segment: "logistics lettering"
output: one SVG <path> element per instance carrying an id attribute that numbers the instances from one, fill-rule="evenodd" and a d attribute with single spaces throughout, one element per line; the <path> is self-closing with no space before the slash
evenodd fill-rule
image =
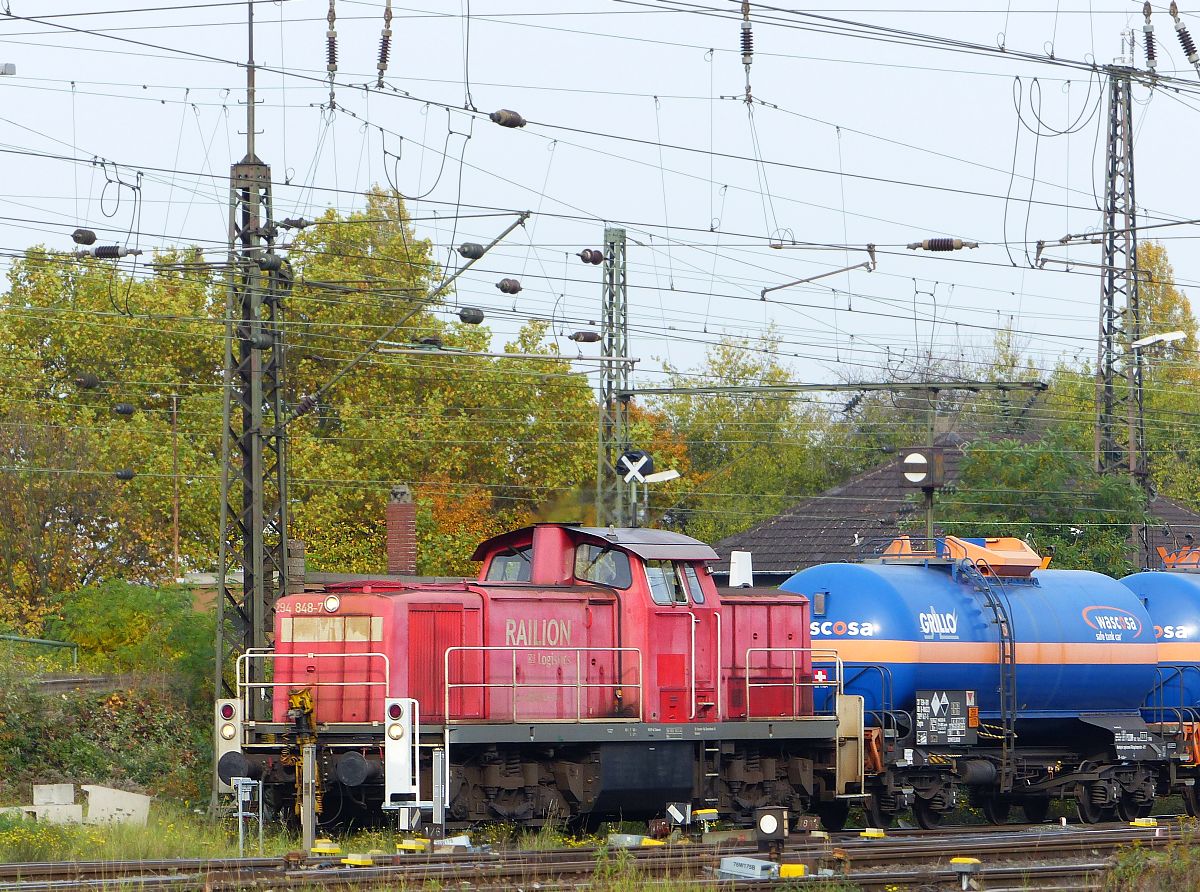
<path id="1" fill-rule="evenodd" d="M 955 611 L 947 612 L 938 612 L 931 606 L 928 612 L 919 613 L 919 624 L 922 634 L 927 638 L 937 637 L 942 638 L 957 638 L 957 616 Z"/>
<path id="2" fill-rule="evenodd" d="M 1189 638 L 1188 627 L 1175 625 L 1159 626 L 1154 627 L 1156 638 L 1167 640 L 1181 640 Z"/>
<path id="3" fill-rule="evenodd" d="M 877 628 L 874 623 L 853 621 L 848 622 L 842 621 L 811 621 L 810 626 L 810 635 L 814 637 L 870 637 L 876 634 Z"/>
<path id="4" fill-rule="evenodd" d="M 507 619 L 505 626 L 505 641 L 507 646 L 527 646 L 531 647 L 550 646 L 571 646 L 572 621 L 555 619 L 527 620 Z"/>
<path id="5" fill-rule="evenodd" d="M 1124 609 L 1107 605 L 1093 605 L 1083 609 L 1082 617 L 1089 626 L 1097 630 L 1094 637 L 1098 641 L 1120 641 L 1141 636 L 1142 621 L 1134 614 Z"/>

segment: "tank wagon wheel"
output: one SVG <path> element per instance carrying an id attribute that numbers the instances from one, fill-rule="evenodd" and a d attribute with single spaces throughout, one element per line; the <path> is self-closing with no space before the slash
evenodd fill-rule
<path id="1" fill-rule="evenodd" d="M 936 830 L 942 825 L 943 813 L 936 810 L 930 800 L 923 799 L 918 797 L 913 804 L 913 812 L 916 822 L 921 829 L 930 830 Z"/>
<path id="2" fill-rule="evenodd" d="M 828 831 L 839 831 L 844 829 L 849 811 L 849 803 L 845 800 L 837 800 L 817 805 L 816 810 L 824 828 Z"/>
<path id="3" fill-rule="evenodd" d="M 1200 795 L 1195 786 L 1185 786 L 1182 791 L 1182 798 L 1185 811 L 1189 817 L 1196 817 L 1200 812 Z"/>
<path id="4" fill-rule="evenodd" d="M 1113 817 L 1114 810 L 1111 806 L 1107 807 L 1093 802 L 1090 794 L 1092 785 L 1088 784 L 1077 787 L 1076 792 L 1076 801 L 1078 817 L 1081 823 L 1094 824 L 1109 820 Z"/>
<path id="5" fill-rule="evenodd" d="M 1027 799 L 1022 804 L 1022 808 L 1025 818 L 1028 823 L 1039 824 L 1045 822 L 1049 814 L 1051 803 L 1049 798 L 1037 798 L 1035 799 Z"/>
<path id="6" fill-rule="evenodd" d="M 999 825 L 1007 823 L 1011 809 L 1011 801 L 993 796 L 988 796 L 981 801 L 982 812 L 986 820 L 992 824 Z"/>
<path id="7" fill-rule="evenodd" d="M 1129 795 L 1122 795 L 1119 799 L 1116 808 L 1116 814 L 1119 819 L 1124 822 L 1129 822 L 1143 816 L 1141 813 L 1144 807 L 1141 803 L 1137 802 L 1135 798 Z"/>
<path id="8" fill-rule="evenodd" d="M 895 817 L 895 813 L 882 810 L 878 795 L 873 794 L 864 801 L 863 806 L 869 827 L 881 829 L 886 829 L 892 826 Z"/>

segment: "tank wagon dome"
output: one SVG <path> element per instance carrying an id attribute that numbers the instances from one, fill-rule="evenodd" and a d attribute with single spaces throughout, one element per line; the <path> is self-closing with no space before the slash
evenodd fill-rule
<path id="1" fill-rule="evenodd" d="M 997 688 L 1001 640 L 989 597 L 1009 615 L 1014 643 L 1017 707 L 1023 717 L 1073 716 L 1088 712 L 1137 711 L 1151 687 L 1157 659 L 1153 626 L 1143 605 L 1125 586 L 1105 575 L 1088 571 L 1041 569 L 1042 560 L 1019 540 L 975 540 L 946 537 L 935 552 L 914 553 L 903 539 L 878 561 L 859 564 L 826 564 L 802 570 L 784 583 L 782 589 L 807 595 L 812 603 L 811 633 L 814 646 L 835 650 L 842 663 L 848 690 L 865 695 L 868 710 L 905 709 L 919 690 L 977 690 L 980 715 L 994 717 L 1000 710 Z"/>

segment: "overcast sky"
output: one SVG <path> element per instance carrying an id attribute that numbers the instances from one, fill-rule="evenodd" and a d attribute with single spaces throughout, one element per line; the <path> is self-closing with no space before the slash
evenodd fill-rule
<path id="1" fill-rule="evenodd" d="M 1100 286 L 1096 269 L 1032 268 L 1033 243 L 1098 228 L 1097 194 L 1102 196 L 1107 84 L 1088 68 L 1121 55 L 1123 30 L 1136 29 L 1135 65 L 1143 68 L 1141 4 L 1126 0 L 996 1 L 970 11 L 957 2 L 830 3 L 796 12 L 753 4 L 752 116 L 747 113 L 738 3 L 716 0 L 691 3 L 499 0 L 394 4 L 392 52 L 383 90 L 374 90 L 384 2 L 335 0 L 338 67 L 332 112 L 325 68 L 328 0 L 254 3 L 259 71 L 258 155 L 273 167 L 277 218 L 359 208 L 363 189 L 389 182 L 408 196 L 419 232 L 435 241 L 444 262 L 453 243 L 490 240 L 522 209 L 535 215 L 459 282 L 458 304 L 482 307 L 501 342 L 528 317 L 551 318 L 567 334 L 599 318 L 600 267 L 583 265 L 574 253 L 600 244 L 606 221 L 629 229 L 630 307 L 638 381 L 661 384 L 663 362 L 690 368 L 722 334 L 759 338 L 773 323 L 797 381 L 878 379 L 885 368 L 925 351 L 973 356 L 1009 324 L 1039 366 L 1094 357 Z M 76 225 L 94 228 L 105 242 L 156 249 L 195 243 L 219 255 L 226 232 L 228 168 L 245 153 L 246 3 L 149 0 L 0 0 L 0 63 L 14 63 L 17 75 L 0 78 L 0 247 L 8 257 L 36 242 L 67 250 Z M 1142 225 L 1200 217 L 1195 164 L 1200 78 L 1183 57 L 1165 7 L 1156 3 L 1153 18 L 1168 86 L 1134 85 L 1137 194 Z M 1195 225 L 1158 229 L 1186 292 L 1200 279 Z M 759 296 L 762 289 L 866 261 L 865 244 L 878 245 L 878 265 Z M 903 246 L 933 235 L 980 241 L 976 250 L 930 255 Z M 522 130 L 499 128 L 482 113 L 509 107 L 530 121 Z M 1095 263 L 1100 247 L 1083 245 L 1051 255 Z M 772 249 L 773 241 L 851 246 L 832 250 Z M 513 300 L 494 287 L 506 275 L 525 287 Z M 1184 22 L 1200 35 L 1200 18 L 1184 2 Z"/>

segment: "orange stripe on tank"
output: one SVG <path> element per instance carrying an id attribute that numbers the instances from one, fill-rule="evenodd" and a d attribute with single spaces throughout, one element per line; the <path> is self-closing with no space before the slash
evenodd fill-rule
<path id="1" fill-rule="evenodd" d="M 1159 663 L 1200 663 L 1200 642 L 1171 642 L 1167 643 L 1160 641 L 1157 646 Z"/>
<path id="2" fill-rule="evenodd" d="M 813 647 L 836 649 L 843 661 L 859 663 L 915 663 L 985 664 L 998 662 L 998 645 L 993 642 L 927 642 L 861 639 L 850 641 L 813 640 Z M 1017 662 L 1024 664 L 1113 664 L 1152 663 L 1162 660 L 1162 646 L 1149 643 L 1076 642 L 1017 643 Z"/>

